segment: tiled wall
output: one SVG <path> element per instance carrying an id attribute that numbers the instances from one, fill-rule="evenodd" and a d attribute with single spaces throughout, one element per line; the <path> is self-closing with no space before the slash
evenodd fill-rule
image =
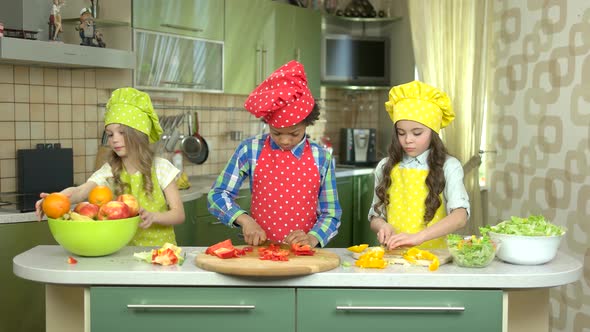
<path id="1" fill-rule="evenodd" d="M 81 184 L 94 171 L 96 156 L 104 124 L 104 106 L 113 90 L 100 88 L 97 82 L 97 71 L 93 69 L 62 69 L 0 64 L 0 193 L 8 193 L 17 191 L 16 150 L 34 148 L 37 143 L 61 143 L 62 147 L 74 149 L 74 183 Z M 207 141 L 210 151 L 207 161 L 201 165 L 192 164 L 185 160 L 185 170 L 188 175 L 218 174 L 239 143 L 230 138 L 230 131 L 239 131 L 245 137 L 259 133 L 261 129 L 261 123 L 245 110 L 241 109 L 246 96 L 197 93 L 169 93 L 168 95 L 181 96 L 175 101 L 163 101 L 154 96 L 153 102 L 159 115 L 174 115 L 198 111 L 200 126 L 199 132 Z M 325 134 L 331 138 L 336 155 L 338 151 L 340 127 L 377 127 L 378 112 L 383 112 L 387 92 L 382 90 L 365 92 L 329 89 L 323 91 L 320 101 L 322 118 L 307 133 L 316 140 Z M 188 133 L 187 125 L 180 125 L 181 133 Z M 158 92 L 158 97 L 167 94 Z M 169 157 L 170 153 L 162 155 Z"/>

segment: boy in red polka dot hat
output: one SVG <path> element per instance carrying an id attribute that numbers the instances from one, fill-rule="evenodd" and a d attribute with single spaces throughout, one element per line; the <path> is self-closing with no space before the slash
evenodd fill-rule
<path id="1" fill-rule="evenodd" d="M 335 167 L 331 154 L 306 136 L 305 130 L 319 118 L 319 110 L 308 87 L 303 65 L 296 61 L 291 61 L 275 71 L 250 94 L 243 107 L 269 125 L 269 133 L 248 138 L 239 145 L 208 194 L 208 210 L 225 224 L 231 227 L 241 227 L 245 242 L 251 245 L 259 245 L 268 240 L 275 242 L 316 246 L 325 246 L 337 233 L 340 223 L 341 210 L 336 189 Z M 248 177 L 252 196 L 250 213 L 241 208 L 236 201 L 242 182 Z"/>

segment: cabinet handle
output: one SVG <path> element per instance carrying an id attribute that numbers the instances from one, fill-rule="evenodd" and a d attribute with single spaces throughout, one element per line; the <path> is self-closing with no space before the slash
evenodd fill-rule
<path id="1" fill-rule="evenodd" d="M 296 48 L 295 53 L 295 57 L 296 61 L 301 62 L 300 57 L 301 59 L 301 50 L 300 48 Z"/>
<path id="2" fill-rule="evenodd" d="M 261 83 L 261 73 L 262 69 L 261 68 L 262 66 L 261 61 L 262 63 L 261 57 L 262 59 L 261 52 L 262 52 L 261 48 L 256 47 L 256 69 L 255 84 L 258 85 Z"/>
<path id="3" fill-rule="evenodd" d="M 170 305 L 166 304 L 154 304 L 150 305 L 146 304 L 127 304 L 127 308 L 130 309 L 158 310 L 175 309 L 207 309 L 226 310 L 230 309 L 247 310 L 251 310 L 255 309 L 255 305 L 178 305 L 174 304 Z"/>
<path id="4" fill-rule="evenodd" d="M 177 81 L 162 81 L 159 83 L 166 84 L 174 84 L 178 85 L 193 86 L 202 86 L 205 84 L 201 83 L 192 83 Z"/>
<path id="5" fill-rule="evenodd" d="M 440 307 L 422 306 L 362 306 L 337 306 L 335 310 L 348 311 L 382 311 L 405 312 L 461 312 L 465 311 L 465 307 L 460 307 L 442 306 Z"/>
<path id="6" fill-rule="evenodd" d="M 195 32 L 203 32 L 204 30 L 200 28 L 196 28 L 185 26 L 178 25 L 166 23 L 163 23 L 159 25 L 162 27 L 177 29 Z"/>
<path id="7" fill-rule="evenodd" d="M 266 56 L 267 50 L 268 49 L 264 48 L 262 50 L 262 66 L 261 77 L 262 77 L 261 81 L 265 79 L 267 75 L 266 70 Z"/>

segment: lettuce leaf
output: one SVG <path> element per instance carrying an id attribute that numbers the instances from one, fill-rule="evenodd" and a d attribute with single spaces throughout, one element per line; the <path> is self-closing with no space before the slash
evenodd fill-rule
<path id="1" fill-rule="evenodd" d="M 532 215 L 527 218 L 512 216 L 510 220 L 505 220 L 494 226 L 481 227 L 480 231 L 483 235 L 490 231 L 495 233 L 526 236 L 559 236 L 565 234 L 565 230 L 563 227 L 553 224 L 548 221 L 541 215 Z"/>

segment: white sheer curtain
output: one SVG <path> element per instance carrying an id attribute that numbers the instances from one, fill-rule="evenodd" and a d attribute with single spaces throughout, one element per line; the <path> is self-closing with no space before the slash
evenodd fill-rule
<path id="1" fill-rule="evenodd" d="M 478 167 L 481 162 L 479 154 L 484 113 L 487 108 L 493 73 L 491 69 L 493 42 L 492 28 L 493 0 L 408 0 L 413 46 L 417 69 L 421 80 L 446 92 L 451 97 L 456 115 L 455 121 L 448 127 L 442 131 L 445 144 L 451 153 L 464 164 L 465 174 L 465 184 L 471 201 L 471 216 L 467 226 L 462 231 L 466 234 L 477 234 L 479 228 L 483 223 L 481 195 L 479 184 Z"/>

